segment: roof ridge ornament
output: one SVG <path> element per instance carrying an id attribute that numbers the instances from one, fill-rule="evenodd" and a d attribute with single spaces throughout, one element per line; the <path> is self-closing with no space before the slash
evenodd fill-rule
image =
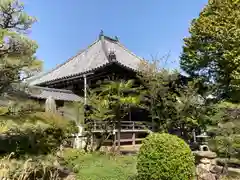
<path id="1" fill-rule="evenodd" d="M 103 30 L 101 30 L 99 35 L 99 39 L 102 39 L 100 38 L 104 37 L 104 33 Z"/>
<path id="2" fill-rule="evenodd" d="M 104 35 L 104 31 L 102 29 L 99 34 L 99 40 L 102 40 L 104 38 L 112 41 L 119 42 L 119 38 L 116 36 L 112 37 Z"/>
<path id="3" fill-rule="evenodd" d="M 110 62 L 111 62 L 116 60 L 116 55 L 114 50 L 112 49 L 110 49 L 108 53 L 108 58 Z"/>
<path id="4" fill-rule="evenodd" d="M 118 36 L 115 36 L 115 39 L 118 43 L 119 41 L 119 40 Z"/>

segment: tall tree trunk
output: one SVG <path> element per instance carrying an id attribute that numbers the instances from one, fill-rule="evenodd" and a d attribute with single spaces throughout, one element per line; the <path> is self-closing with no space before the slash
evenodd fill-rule
<path id="1" fill-rule="evenodd" d="M 121 133 L 120 135 L 121 131 L 121 122 L 119 117 L 117 121 L 118 121 L 117 123 L 117 127 L 118 131 L 117 133 L 118 147 L 118 152 L 120 152 L 120 148 L 121 144 L 120 142 L 121 138 Z"/>
<path id="2" fill-rule="evenodd" d="M 95 149 L 95 151 L 99 151 L 106 139 L 107 140 L 110 136 L 111 134 L 107 132 L 104 134 L 103 134 L 100 140 Z"/>

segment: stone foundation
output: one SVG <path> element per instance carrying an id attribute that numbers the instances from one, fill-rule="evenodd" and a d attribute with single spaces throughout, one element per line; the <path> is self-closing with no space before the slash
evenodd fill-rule
<path id="1" fill-rule="evenodd" d="M 216 153 L 209 151 L 195 151 L 194 153 L 196 160 L 196 172 L 197 180 L 220 180 L 220 176 L 224 173 L 224 168 L 219 168 L 216 163 L 216 157 L 217 157 Z"/>

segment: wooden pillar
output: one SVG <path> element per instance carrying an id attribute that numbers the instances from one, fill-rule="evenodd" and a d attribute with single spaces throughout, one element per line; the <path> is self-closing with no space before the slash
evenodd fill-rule
<path id="1" fill-rule="evenodd" d="M 87 78 L 86 74 L 83 75 L 84 79 L 84 105 L 87 105 Z"/>
<path id="2" fill-rule="evenodd" d="M 193 134 L 193 138 L 195 144 L 196 142 L 196 132 L 194 128 L 192 132 Z"/>
<path id="3" fill-rule="evenodd" d="M 134 147 L 135 149 L 136 141 L 136 134 L 137 133 L 133 132 L 132 137 L 132 144 Z"/>
<path id="4" fill-rule="evenodd" d="M 117 129 L 118 127 L 117 132 L 118 130 L 117 134 L 118 148 L 119 153 L 120 152 L 121 142 L 121 123 L 119 119 L 118 122 Z"/>
<path id="5" fill-rule="evenodd" d="M 129 116 L 129 121 L 132 121 L 132 114 L 130 109 Z"/>
<path id="6" fill-rule="evenodd" d="M 93 149 L 94 146 L 95 136 L 94 132 L 91 137 L 91 146 Z"/>
<path id="7" fill-rule="evenodd" d="M 116 133 L 114 128 L 113 137 L 113 149 L 115 152 L 116 148 L 116 141 L 117 137 L 116 139 Z"/>

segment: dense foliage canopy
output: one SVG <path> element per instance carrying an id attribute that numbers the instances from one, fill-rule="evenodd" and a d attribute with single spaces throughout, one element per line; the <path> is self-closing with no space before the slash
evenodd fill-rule
<path id="1" fill-rule="evenodd" d="M 197 18 L 193 20 L 189 30 L 190 36 L 184 39 L 183 52 L 181 56 L 181 68 L 193 77 L 199 77 L 208 83 L 212 84 L 216 87 L 215 89 L 216 95 L 236 100 L 239 101 L 239 87 L 240 71 L 239 67 L 240 57 L 240 51 L 239 47 L 240 41 L 240 19 L 239 21 L 240 13 L 240 2 L 235 0 L 210 0 Z"/>
<path id="2" fill-rule="evenodd" d="M 35 72 L 40 70 L 42 63 L 37 59 L 35 54 L 38 46 L 37 46 L 36 42 L 28 38 L 27 35 L 32 25 L 36 20 L 35 18 L 30 16 L 24 11 L 24 5 L 17 0 L 1 0 L 0 3 L 0 65 L 1 63 L 0 72 L 1 77 L 0 82 L 0 94 L 4 93 L 13 87 L 17 83 L 24 78 L 31 76 Z"/>

